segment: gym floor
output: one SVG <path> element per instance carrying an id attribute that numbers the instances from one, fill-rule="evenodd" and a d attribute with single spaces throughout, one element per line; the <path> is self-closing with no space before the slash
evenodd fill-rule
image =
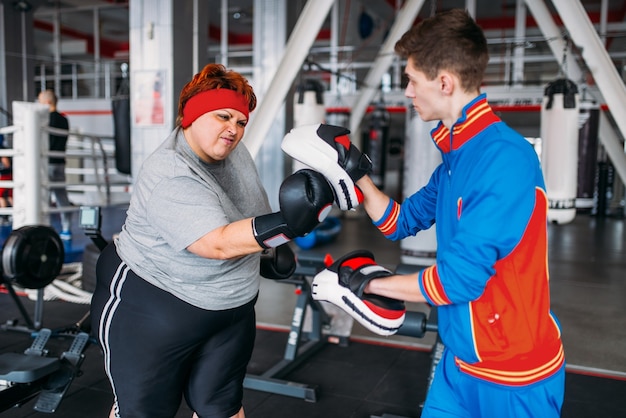
<path id="1" fill-rule="evenodd" d="M 595 217 L 580 213 L 571 224 L 549 226 L 549 256 L 553 309 L 561 322 L 568 366 L 568 373 L 563 417 L 611 417 L 626 416 L 626 405 L 622 399 L 626 389 L 626 260 L 626 241 L 624 219 Z M 289 387 L 314 388 L 315 401 L 250 389 L 245 390 L 244 405 L 248 418 L 281 417 L 418 417 L 425 392 L 435 335 L 429 332 L 422 338 L 401 336 L 383 337 L 376 336 L 324 304 L 326 311 L 333 317 L 331 329 L 323 332 L 337 343 L 326 343 L 324 338 L 314 354 L 308 355 L 301 365 L 280 378 Z M 301 299 L 293 284 L 263 280 L 257 307 L 258 336 L 249 370 L 250 376 L 261 376 L 284 360 L 290 328 L 293 324 L 295 306 Z M 113 399 L 102 366 L 102 356 L 96 345 L 87 348 L 81 376 L 76 378 L 54 416 L 65 418 L 106 417 Z M 366 248 L 374 253 L 378 262 L 392 269 L 400 264 L 400 244 L 386 241 L 362 213 L 357 212 L 341 216 L 342 231 L 334 242 L 310 250 L 307 254 L 340 256 L 351 250 Z M 88 309 L 87 305 L 47 299 L 43 304 L 43 326 L 55 329 L 76 323 Z M 28 334 L 6 326 L 0 333 L 0 353 L 23 351 L 32 342 Z M 109 237 L 119 230 L 125 214 L 125 207 L 110 207 L 103 210 L 103 234 Z M 6 324 L 21 317 L 14 301 L 5 293 L 0 295 L 0 323 Z M 2 413 L 4 418 L 52 416 L 33 411 L 33 401 Z M 83 248 L 89 241 L 75 224 L 73 231 L 73 248 Z M 49 345 L 60 352 L 70 344 L 62 338 L 56 338 Z M 314 326 L 308 309 L 303 328 L 305 337 Z M 34 303 L 29 297 L 19 297 L 29 313 L 35 311 Z M 190 417 L 191 413 L 183 403 L 176 418 Z M 428 307 L 415 304 L 408 309 L 428 313 Z"/>

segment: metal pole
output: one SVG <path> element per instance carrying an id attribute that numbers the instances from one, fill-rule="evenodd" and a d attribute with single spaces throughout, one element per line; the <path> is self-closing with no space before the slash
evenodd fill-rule
<path id="1" fill-rule="evenodd" d="M 477 0 L 466 0 L 466 9 L 472 18 L 476 19 L 476 6 Z"/>
<path id="2" fill-rule="evenodd" d="M 378 90 L 383 75 L 390 67 L 394 58 L 394 45 L 402 35 L 405 32 L 411 27 L 425 0 L 408 0 L 396 15 L 396 19 L 390 30 L 374 64 L 365 78 L 363 87 L 360 95 L 351 109 L 350 129 L 352 133 L 352 139 L 358 143 L 360 136 L 358 133 L 360 125 L 368 107 Z"/>
<path id="3" fill-rule="evenodd" d="M 525 0 L 526 4 L 537 22 L 539 27 L 547 41 L 550 48 L 557 61 L 561 63 L 566 46 L 567 46 L 563 38 L 561 31 L 552 18 L 551 14 L 543 0 Z M 565 75 L 567 77 L 578 83 L 582 81 L 582 72 L 570 50 L 566 50 L 565 68 L 561 69 Z"/>
<path id="4" fill-rule="evenodd" d="M 595 81 L 609 108 L 613 112 L 615 121 L 623 136 L 626 136 L 626 118 L 620 117 L 626 107 L 626 87 L 587 14 L 580 1 L 562 0 L 552 0 L 553 3 L 575 44 L 580 47 L 582 56 L 594 77 Z"/>
<path id="5" fill-rule="evenodd" d="M 608 117 L 602 112 L 600 112 L 599 133 L 599 138 L 601 141 L 603 146 L 622 182 L 622 183 L 626 184 L 626 154 L 622 148 L 621 141 L 616 134 Z"/>
<path id="6" fill-rule="evenodd" d="M 513 69 L 513 74 L 512 78 L 514 87 L 522 87 L 524 80 L 524 64 L 525 44 L 524 40 L 526 33 L 526 6 L 523 0 L 516 0 L 515 27 L 515 37 Z"/>
<path id="7" fill-rule="evenodd" d="M 339 3 L 336 1 L 331 10 L 331 23 L 330 46 L 330 65 L 332 73 L 331 76 L 330 91 L 334 94 L 338 94 L 338 57 L 339 35 Z"/>
<path id="8" fill-rule="evenodd" d="M 600 35 L 603 45 L 606 45 L 607 26 L 608 12 L 608 0 L 603 0 L 601 1 L 600 24 Z"/>
<path id="9" fill-rule="evenodd" d="M 61 97 L 61 45 L 60 22 L 60 17 L 59 10 L 57 4 L 54 14 L 53 27 L 54 69 L 54 87 L 53 89 L 58 97 Z"/>
<path id="10" fill-rule="evenodd" d="M 14 160 L 14 207 L 13 230 L 26 225 L 49 224 L 48 216 L 43 216 L 43 202 L 48 198 L 42 187 L 44 175 L 47 180 L 47 158 L 42 156 L 42 149 L 47 149 L 48 143 L 48 135 L 44 133 L 43 128 L 48 123 L 48 107 L 39 103 L 27 102 L 13 102 L 14 125 L 21 127 L 14 133 L 14 147 L 15 151 Z"/>
<path id="11" fill-rule="evenodd" d="M 228 0 L 221 0 L 221 21 L 220 44 L 220 61 L 223 66 L 228 66 Z"/>
<path id="12" fill-rule="evenodd" d="M 94 8 L 92 13 L 93 13 L 92 21 L 94 37 L 94 93 L 94 97 L 99 98 L 101 97 L 100 87 L 101 71 L 101 53 L 100 42 L 101 38 L 100 33 L 99 10 L 98 8 Z M 61 94 L 58 90 L 56 94 Z"/>
<path id="13" fill-rule="evenodd" d="M 547 7 L 542 0 L 525 0 L 528 7 L 538 24 L 552 51 L 558 62 L 561 62 L 563 52 L 566 45 L 562 38 L 561 33 L 559 29 L 553 20 Z M 626 155 L 619 139 L 611 127 L 611 123 L 605 113 L 601 111 L 600 116 L 600 127 L 599 138 L 622 181 L 626 184 Z M 572 54 L 568 51 L 565 62 L 567 68 L 563 69 L 566 76 L 577 82 L 581 82 L 583 77 L 582 71 L 575 60 Z"/>
<path id="14" fill-rule="evenodd" d="M 28 83 L 27 58 L 26 35 L 26 31 L 25 12 L 23 11 L 19 14 L 21 14 L 21 36 L 22 58 L 22 74 L 23 92 L 22 97 L 24 101 L 28 101 L 28 90 L 29 92 Z"/>
<path id="15" fill-rule="evenodd" d="M 198 41 L 199 33 L 199 21 L 198 0 L 193 0 L 193 14 L 192 21 L 193 19 L 193 24 L 192 45 L 193 43 L 192 52 L 192 74 L 195 74 L 199 72 L 199 39 Z"/>
<path id="16" fill-rule="evenodd" d="M 335 0 L 308 0 L 299 18 L 287 43 L 284 53 L 266 93 L 254 114 L 247 129 L 244 141 L 253 158 L 258 154 L 264 139 L 274 121 L 274 115 L 278 112 L 302 65 L 328 13 Z"/>

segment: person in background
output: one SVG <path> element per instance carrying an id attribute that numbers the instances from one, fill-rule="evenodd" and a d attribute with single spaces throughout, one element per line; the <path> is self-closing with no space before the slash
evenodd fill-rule
<path id="1" fill-rule="evenodd" d="M 57 103 L 58 99 L 53 90 L 42 90 L 38 96 L 38 102 L 49 106 L 49 127 L 65 130 L 69 130 L 69 124 L 68 119 L 57 110 Z M 66 182 L 65 170 L 66 162 L 66 157 L 49 157 L 49 180 L 52 182 Z M 67 194 L 67 190 L 65 186 L 55 187 L 50 188 L 51 196 L 55 201 L 58 208 L 71 208 L 73 205 L 70 201 Z M 68 134 L 49 133 L 49 151 L 65 152 L 68 138 Z M 61 222 L 61 229 L 60 236 L 63 241 L 71 241 L 71 230 L 72 212 L 60 212 Z"/>
<path id="2" fill-rule="evenodd" d="M 420 417 L 529 418 L 559 417 L 564 398 L 565 358 L 559 322 L 551 310 L 547 241 L 548 203 L 540 161 L 531 143 L 499 119 L 480 90 L 489 57 L 486 39 L 482 30 L 465 10 L 453 9 L 422 20 L 404 34 L 395 46 L 395 51 L 406 60 L 405 73 L 407 83 L 405 94 L 422 120 L 440 122 L 431 132 L 432 141 L 442 154 L 442 161 L 424 187 L 399 204 L 378 189 L 368 174 L 348 168 L 342 174 L 344 182 L 360 190 L 365 211 L 386 238 L 396 241 L 416 234 L 436 223 L 437 243 L 436 263 L 413 274 L 396 274 L 375 264 L 373 255 L 361 252 L 345 255 L 313 278 L 314 299 L 341 302 L 345 298 L 352 302 L 341 306 L 349 313 L 378 317 L 363 303 L 359 313 L 350 308 L 365 298 L 371 300 L 374 295 L 400 301 L 423 302 L 437 308 L 439 335 L 445 347 Z M 321 149 L 324 141 L 333 144 L 333 138 L 320 138 L 318 129 L 292 136 L 300 145 L 289 155 L 321 170 L 330 163 L 327 157 L 306 144 L 313 141 Z M 334 142 L 342 145 L 337 162 L 342 163 L 345 152 L 358 162 L 360 153 L 341 132 Z M 336 177 L 326 173 L 329 183 L 336 184 Z"/>
<path id="3" fill-rule="evenodd" d="M 303 170 L 286 177 L 279 190 L 280 211 L 271 213 L 269 202 L 250 153 L 241 142 L 251 112 L 256 108 L 256 96 L 244 76 L 217 64 L 207 64 L 180 92 L 176 127 L 162 144 L 145 160 L 137 177 L 124 225 L 112 244 L 103 250 L 96 267 L 96 285 L 91 304 L 92 328 L 104 352 L 105 367 L 115 398 L 110 417 L 163 418 L 176 416 L 183 396 L 196 417 L 243 418 L 243 382 L 254 344 L 256 329 L 255 307 L 261 276 L 275 279 L 288 278 L 295 269 L 295 257 L 287 241 L 312 231 L 332 208 L 333 193 L 323 176 L 311 170 Z"/>

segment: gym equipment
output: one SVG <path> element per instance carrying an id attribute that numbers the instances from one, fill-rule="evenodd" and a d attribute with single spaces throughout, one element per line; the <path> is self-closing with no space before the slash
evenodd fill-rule
<path id="1" fill-rule="evenodd" d="M 86 322 L 87 314 L 73 326 L 53 331 L 47 328 L 41 328 L 43 299 L 39 297 L 36 302 L 36 322 L 32 321 L 12 286 L 13 281 L 24 287 L 41 290 L 55 279 L 62 269 L 64 257 L 63 243 L 55 230 L 48 226 L 38 225 L 21 227 L 10 234 L 2 249 L 2 276 L 3 282 L 24 318 L 29 329 L 39 329 L 31 334 L 35 337 L 30 347 L 22 353 L 8 353 L 0 354 L 0 412 L 15 406 L 21 406 L 37 397 L 33 410 L 50 414 L 56 411 L 74 378 L 81 373 L 81 365 L 85 357 L 84 352 L 90 341 L 89 334 L 81 330 L 82 323 Z M 71 337 L 71 346 L 59 356 L 50 356 L 46 345 L 51 336 Z"/>
<path id="2" fill-rule="evenodd" d="M 0 412 L 15 406 L 21 406 L 35 397 L 38 397 L 33 409 L 40 412 L 52 413 L 56 411 L 75 376 L 80 375 L 80 367 L 85 357 L 84 351 L 89 341 L 89 335 L 84 332 L 78 333 L 73 339 L 70 347 L 58 357 L 48 356 L 48 351 L 45 347 L 48 340 L 53 334 L 50 329 L 44 328 L 39 331 L 30 347 L 22 353 L 5 353 L 0 355 L 0 388 L 4 387 L 0 392 Z"/>
<path id="3" fill-rule="evenodd" d="M 101 225 L 102 219 L 100 206 L 81 206 L 79 209 L 79 225 L 84 232 L 92 241 L 101 252 L 108 244 L 108 243 L 101 234 Z"/>
<path id="4" fill-rule="evenodd" d="M 387 162 L 389 127 L 389 122 L 390 116 L 384 102 L 380 102 L 375 104 L 368 118 L 368 128 L 363 132 L 362 136 L 363 152 L 369 156 L 372 164 L 372 170 L 369 176 L 377 187 L 382 190 L 385 185 L 385 177 Z"/>
<path id="5" fill-rule="evenodd" d="M 297 254 L 298 265 L 292 278 L 279 281 L 282 283 L 295 285 L 298 296 L 294 310 L 284 354 L 282 359 L 272 367 L 260 375 L 247 374 L 244 380 L 244 388 L 298 398 L 311 402 L 317 402 L 317 387 L 286 380 L 282 379 L 298 367 L 328 343 L 342 343 L 341 337 L 325 334 L 324 330 L 330 328 L 330 318 L 320 303 L 311 297 L 311 287 L 308 280 L 327 267 L 328 254 L 312 251 L 302 251 Z M 397 335 L 404 335 L 422 339 L 426 332 L 437 332 L 436 309 L 432 308 L 429 315 L 414 311 L 406 311 L 404 324 L 398 330 Z M 441 357 L 442 347 L 439 339 L 433 351 L 433 358 L 429 376 L 433 374 L 435 368 Z M 400 265 L 395 271 L 400 274 L 407 274 L 421 268 L 414 265 Z M 311 318 L 310 331 L 304 332 L 304 318 L 307 308 L 311 308 Z M 384 418 L 393 418 L 387 414 Z"/>
<path id="6" fill-rule="evenodd" d="M 101 223 L 102 219 L 100 206 L 81 206 L 79 209 L 79 225 L 87 236 L 91 239 L 92 243 L 86 245 L 83 251 L 83 267 L 82 286 L 83 290 L 93 293 L 96 286 L 96 265 L 101 251 L 108 245 L 108 241 L 104 239 L 101 233 Z"/>
<path id="7" fill-rule="evenodd" d="M 552 82 L 545 88 L 541 111 L 541 135 L 542 141 L 541 160 L 549 205 L 548 216 L 548 221 L 560 224 L 571 222 L 575 218 L 576 212 L 577 177 L 578 163 L 578 132 L 579 102 L 578 89 L 575 83 L 569 79 L 561 78 Z"/>
<path id="8" fill-rule="evenodd" d="M 40 289 L 48 285 L 57 277 L 61 270 L 64 257 L 64 249 L 62 241 L 54 229 L 48 226 L 35 225 L 33 226 L 24 226 L 13 231 L 4 243 L 2 251 L 2 267 L 5 278 L 14 281 L 23 287 L 31 289 Z"/>
<path id="9" fill-rule="evenodd" d="M 294 95 L 293 112 L 293 122 L 295 127 L 324 122 L 325 112 L 324 100 L 323 96 L 325 89 L 320 81 L 313 79 L 306 79 L 296 86 L 296 94 Z M 292 162 L 292 171 L 295 172 L 307 166 L 295 159 Z"/>
<path id="10" fill-rule="evenodd" d="M 341 210 L 350 210 L 356 208 L 363 200 L 362 192 L 354 183 L 371 171 L 372 164 L 368 156 L 360 151 L 350 141 L 348 129 L 338 126 L 323 124 L 316 124 L 294 128 L 285 135 L 281 144 L 281 149 L 288 155 L 324 175 L 335 192 L 335 201 Z"/>
<path id="11" fill-rule="evenodd" d="M 115 96 L 111 98 L 114 127 L 115 155 L 116 168 L 118 172 L 131 175 L 131 122 L 130 87 L 128 75 L 128 64 L 124 63 L 121 65 L 122 75 L 122 80 L 118 90 Z"/>
<path id="12" fill-rule="evenodd" d="M 370 331 L 380 335 L 386 336 L 395 334 L 404 321 L 406 310 L 404 301 L 373 294 L 364 293 L 364 289 L 370 281 L 374 279 L 394 275 L 391 271 L 375 262 L 373 254 L 367 250 L 355 250 L 339 258 L 316 275 L 312 282 L 313 299 L 329 302 L 339 307 Z"/>
<path id="13" fill-rule="evenodd" d="M 84 352 L 92 341 L 88 333 L 82 330 L 83 324 L 88 324 L 89 311 L 77 323 L 69 327 L 56 330 L 42 328 L 32 333 L 35 338 L 31 346 L 22 353 L 8 353 L 0 354 L 0 412 L 16 406 L 21 406 L 37 397 L 33 410 L 53 414 L 58 408 L 74 378 L 82 373 L 81 366 L 85 357 Z M 2 250 L 3 280 L 30 328 L 41 324 L 41 307 L 38 308 L 38 322 L 33 324 L 7 278 L 14 280 L 22 286 L 26 283 L 40 289 L 52 282 L 61 270 L 64 258 L 63 245 L 56 231 L 46 226 L 25 226 L 15 231 L 9 237 Z M 82 206 L 80 210 L 79 225 L 101 251 L 108 243 L 101 235 L 101 212 L 99 207 L 89 206 Z M 51 337 L 71 337 L 71 346 L 58 356 L 51 356 L 46 344 Z"/>
<path id="14" fill-rule="evenodd" d="M 64 246 L 58 234 L 53 228 L 43 225 L 29 225 L 18 228 L 10 233 L 2 248 L 2 267 L 1 282 L 5 287 L 16 304 L 25 321 L 27 327 L 25 330 L 29 332 L 40 328 L 42 323 L 43 309 L 43 288 L 52 282 L 58 275 L 62 269 L 64 257 Z M 38 290 L 35 306 L 34 321 L 29 315 L 14 290 L 13 283 L 25 288 Z"/>
<path id="15" fill-rule="evenodd" d="M 281 280 L 286 279 L 292 276 L 295 270 L 297 264 L 295 255 L 291 248 L 288 244 L 284 244 L 277 247 L 266 249 L 261 252 L 260 263 L 260 273 L 262 277 L 275 280 Z"/>
<path id="16" fill-rule="evenodd" d="M 294 241 L 301 249 L 307 250 L 319 245 L 330 243 L 337 237 L 341 230 L 341 222 L 339 218 L 329 216 L 316 227 L 308 234 L 304 236 L 295 238 Z"/>
<path id="17" fill-rule="evenodd" d="M 323 335 L 323 329 L 330 326 L 330 318 L 320 303 L 312 299 L 310 285 L 306 277 L 312 277 L 325 266 L 323 258 L 313 254 L 299 253 L 297 258 L 298 264 L 292 278 L 282 280 L 279 282 L 296 285 L 297 298 L 283 359 L 265 372 L 260 375 L 247 374 L 244 380 L 244 388 L 299 398 L 315 403 L 317 399 L 316 387 L 282 379 L 314 354 L 328 342 L 328 337 Z M 304 320 L 307 307 L 311 310 L 311 329 L 308 333 L 304 331 Z"/>
<path id="18" fill-rule="evenodd" d="M 305 235 L 314 229 L 320 222 L 324 220 L 331 211 L 334 197 L 332 189 L 321 173 L 308 169 L 302 169 L 288 176 L 282 183 L 279 190 L 279 201 L 280 211 L 255 217 L 252 220 L 253 233 L 256 240 L 261 247 L 265 249 L 282 245 L 296 237 Z"/>
<path id="19" fill-rule="evenodd" d="M 433 143 L 429 132 L 437 127 L 438 121 L 423 122 L 413 107 L 407 110 L 405 150 L 403 160 L 403 173 L 404 171 L 402 190 L 403 199 L 412 195 L 427 184 L 433 172 L 442 161 L 441 152 Z M 401 253 L 401 263 L 406 264 L 430 265 L 435 263 L 437 250 L 436 223 L 429 228 L 415 235 L 407 237 L 400 241 Z"/>
<path id="20" fill-rule="evenodd" d="M 594 205 L 594 195 L 596 191 L 597 176 L 598 156 L 599 123 L 600 117 L 600 107 L 598 103 L 592 100 L 588 100 L 583 97 L 580 102 L 579 117 L 578 150 L 578 169 L 576 209 L 592 209 Z"/>

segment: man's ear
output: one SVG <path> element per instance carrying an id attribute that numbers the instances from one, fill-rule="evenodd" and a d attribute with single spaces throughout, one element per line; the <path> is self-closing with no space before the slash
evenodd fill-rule
<path id="1" fill-rule="evenodd" d="M 439 77 L 440 87 L 442 94 L 447 95 L 452 95 L 456 86 L 456 80 L 450 72 L 443 71 L 437 76 Z"/>

